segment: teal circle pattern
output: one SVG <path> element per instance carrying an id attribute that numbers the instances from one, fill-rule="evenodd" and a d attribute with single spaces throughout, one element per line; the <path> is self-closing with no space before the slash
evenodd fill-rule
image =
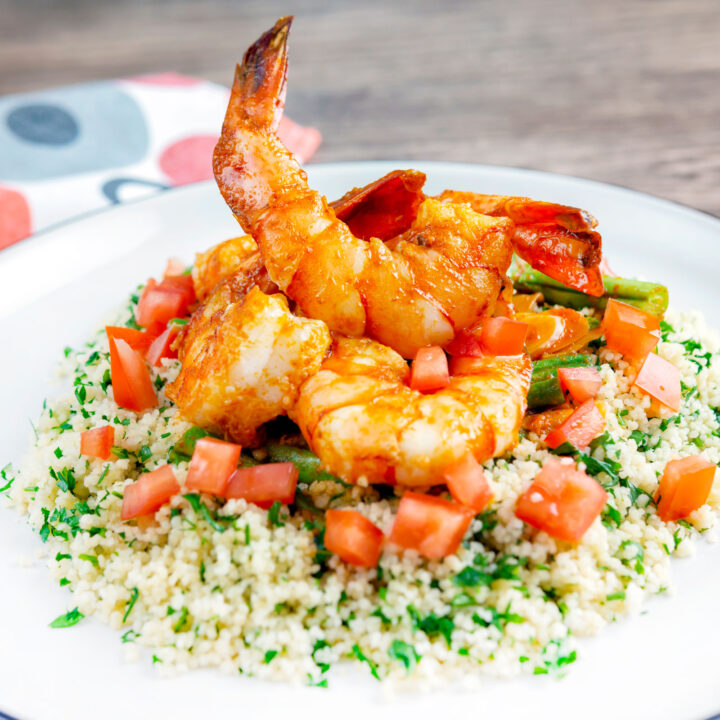
<path id="1" fill-rule="evenodd" d="M 141 162 L 149 152 L 149 135 L 142 109 L 132 96 L 115 83 L 102 82 L 0 98 L 0 182 L 23 182 L 44 181 L 86 173 L 112 170 Z"/>

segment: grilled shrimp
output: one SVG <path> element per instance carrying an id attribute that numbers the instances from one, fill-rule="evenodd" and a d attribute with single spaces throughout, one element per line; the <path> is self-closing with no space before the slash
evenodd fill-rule
<path id="1" fill-rule="evenodd" d="M 467 204 L 478 213 L 495 217 L 506 217 L 513 221 L 514 229 L 512 241 L 513 249 L 536 269 L 573 288 L 591 295 L 600 296 L 604 291 L 600 268 L 601 254 L 601 235 L 594 230 L 598 223 L 589 213 L 577 208 L 520 197 L 489 195 L 451 190 L 446 190 L 436 198 L 448 202 Z M 338 218 L 347 223 L 353 233 L 364 239 L 375 237 L 387 240 L 409 229 L 425 196 L 422 190 L 425 174 L 412 170 L 396 170 L 362 188 L 356 188 L 331 204 Z"/>
<path id="2" fill-rule="evenodd" d="M 306 175 L 274 134 L 283 108 L 287 62 L 287 39 L 291 18 L 283 18 L 246 52 L 242 65 L 238 66 L 220 140 L 214 150 L 214 172 L 220 191 L 244 230 L 255 237 L 270 278 L 307 316 L 324 321 L 332 331 L 351 337 L 367 336 L 391 347 L 405 357 L 413 357 L 420 346 L 447 344 L 461 328 L 492 311 L 512 255 L 511 241 L 514 225 L 509 219 L 488 217 L 474 212 L 469 206 L 426 199 L 407 233 L 388 246 L 378 237 L 366 241 L 353 235 L 346 224 L 339 220 L 325 199 L 308 186 Z"/>
<path id="3" fill-rule="evenodd" d="M 597 226 L 597 220 L 587 212 L 578 208 L 521 197 L 489 195 L 451 190 L 446 190 L 437 198 L 455 203 L 467 203 L 477 212 L 496 217 L 510 218 L 514 223 L 513 246 L 518 255 L 531 264 L 534 268 L 571 287 L 592 296 L 601 296 L 605 292 L 599 265 L 602 258 L 600 234 L 593 229 Z"/>
<path id="4" fill-rule="evenodd" d="M 244 288 L 240 272 L 220 283 L 201 307 L 194 313 L 181 338 L 179 351 L 182 367 L 176 380 L 165 388 L 167 396 L 175 402 L 186 419 L 208 430 L 221 433 L 244 445 L 255 445 L 258 441 L 257 429 L 263 424 L 286 412 L 295 404 L 301 384 L 319 370 L 331 344 L 330 333 L 323 322 L 294 316 L 289 310 L 287 299 L 281 294 L 267 295 L 256 286 Z"/>
<path id="5" fill-rule="evenodd" d="M 335 338 L 331 354 L 319 371 L 303 383 L 297 404 L 288 414 L 299 426 L 312 450 L 318 455 L 325 469 L 349 482 L 396 482 L 401 485 L 419 487 L 439 484 L 444 469 L 470 452 L 480 461 L 501 454 L 514 445 L 526 407 L 526 396 L 530 381 L 531 365 L 528 356 L 469 358 L 455 368 L 448 387 L 433 394 L 425 395 L 408 387 L 408 364 L 394 350 L 369 339 Z"/>
<path id="6" fill-rule="evenodd" d="M 197 299 L 202 303 L 221 283 L 225 284 L 231 300 L 241 300 L 255 284 L 266 294 L 272 294 L 278 291 L 277 287 L 269 278 L 258 249 L 257 244 L 250 236 L 241 236 L 225 241 L 196 256 L 192 272 L 193 283 Z"/>

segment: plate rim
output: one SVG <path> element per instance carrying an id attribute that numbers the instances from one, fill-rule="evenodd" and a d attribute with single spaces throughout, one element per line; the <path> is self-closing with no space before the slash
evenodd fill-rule
<path id="1" fill-rule="evenodd" d="M 310 164 L 305 169 L 312 173 L 332 172 L 339 174 L 347 172 L 408 166 L 415 163 L 425 169 L 447 172 L 460 171 L 475 171 L 524 177 L 531 183 L 535 179 L 552 178 L 592 190 L 602 191 L 609 189 L 630 199 L 634 197 L 659 213 L 670 211 L 695 222 L 702 222 L 707 228 L 720 229 L 720 218 L 701 210 L 664 198 L 615 184 L 569 175 L 519 167 L 437 161 L 419 161 L 369 160 Z M 191 193 L 202 193 L 209 190 L 214 184 L 213 179 L 174 188 L 148 196 L 131 200 L 127 202 L 95 209 L 53 225 L 7 248 L 15 257 L 33 246 L 26 240 L 46 236 L 75 225 L 93 221 L 99 217 L 117 212 L 126 213 L 134 206 L 146 207 L 148 203 L 179 202 L 179 196 Z M 12 716 L 4 715 L 0 707 L 0 718 L 7 717 L 18 720 Z M 5 254 L 0 252 L 0 264 Z M 25 717 L 21 712 L 20 717 Z"/>

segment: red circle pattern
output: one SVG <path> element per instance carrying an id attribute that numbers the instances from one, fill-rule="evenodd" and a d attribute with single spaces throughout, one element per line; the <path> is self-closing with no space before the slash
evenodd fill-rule
<path id="1" fill-rule="evenodd" d="M 0 187 L 0 250 L 1 250 L 28 236 L 32 233 L 32 223 L 30 209 L 25 197 L 18 191 L 5 187 Z"/>
<path id="2" fill-rule="evenodd" d="M 171 144 L 162 152 L 158 160 L 160 168 L 170 181 L 175 186 L 211 179 L 213 175 L 212 168 L 212 158 L 214 147 L 218 139 L 216 135 L 199 135 L 188 137 Z"/>

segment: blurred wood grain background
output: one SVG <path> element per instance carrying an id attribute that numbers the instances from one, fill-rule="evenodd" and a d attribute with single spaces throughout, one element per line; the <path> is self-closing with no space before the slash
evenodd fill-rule
<path id="1" fill-rule="evenodd" d="M 437 159 L 528 167 L 586 177 L 636 188 L 720 215 L 720 0 L 368 0 L 306 0 L 294 3 L 264 0 L 0 0 L 0 94 L 133 74 L 172 70 L 230 84 L 233 66 L 246 47 L 281 14 L 294 13 L 288 103 L 289 116 L 322 130 L 325 139 L 315 161 L 367 159 Z"/>

